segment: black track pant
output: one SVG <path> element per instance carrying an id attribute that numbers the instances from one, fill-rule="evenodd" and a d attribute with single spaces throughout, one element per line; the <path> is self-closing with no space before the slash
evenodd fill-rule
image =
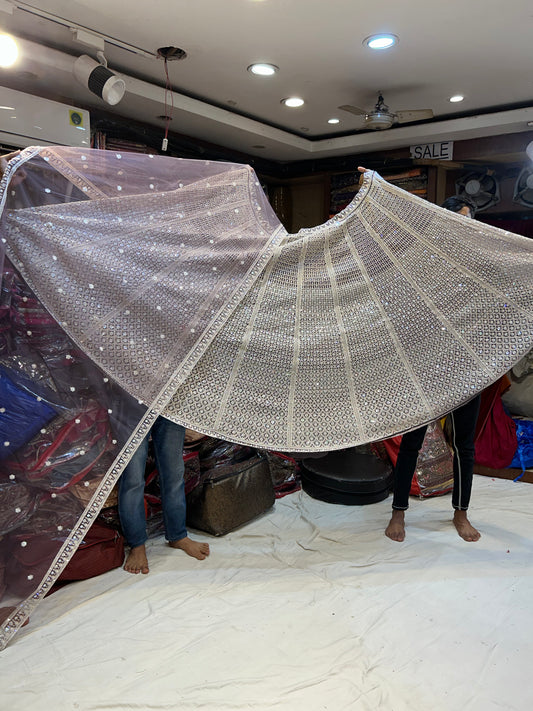
<path id="1" fill-rule="evenodd" d="M 472 484 L 474 460 L 474 438 L 476 425 L 480 404 L 480 395 L 448 414 L 451 424 L 452 437 L 454 482 L 452 498 L 452 505 L 455 509 L 466 510 L 469 506 Z M 416 469 L 418 454 L 425 437 L 427 425 L 403 435 L 394 474 L 394 491 L 392 509 L 405 510 L 409 507 L 409 493 L 413 477 Z"/>

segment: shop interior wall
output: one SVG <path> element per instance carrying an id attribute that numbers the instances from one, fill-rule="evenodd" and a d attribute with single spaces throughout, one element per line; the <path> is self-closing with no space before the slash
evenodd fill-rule
<path id="1" fill-rule="evenodd" d="M 340 158 L 294 163 L 278 167 L 266 180 L 271 194 L 279 188 L 283 198 L 278 215 L 289 231 L 295 232 L 302 227 L 312 227 L 325 221 L 338 207 L 333 200 L 336 179 L 342 177 L 352 190 L 358 179 L 357 166 L 361 165 L 377 171 L 386 178 L 415 193 L 436 204 L 441 204 L 445 198 L 457 193 L 456 183 L 468 175 L 479 176 L 489 174 L 498 182 L 500 196 L 498 203 L 477 213 L 476 219 L 533 238 L 533 205 L 520 204 L 514 200 L 515 186 L 523 169 L 533 172 L 533 165 L 526 153 L 526 147 L 533 139 L 533 131 L 518 133 L 455 142 L 453 160 L 412 160 L 408 147 L 389 151 L 344 156 Z M 420 167 L 425 177 L 426 194 L 415 188 L 420 187 L 419 178 L 402 178 Z M 276 211 L 279 206 L 273 201 Z"/>
<path id="2" fill-rule="evenodd" d="M 385 177 L 402 175 L 414 168 L 422 168 L 426 177 L 426 194 L 412 190 L 429 201 L 439 204 L 456 191 L 455 182 L 468 173 L 489 171 L 497 178 L 500 189 L 500 203 L 477 214 L 477 218 L 533 237 L 533 208 L 512 202 L 517 177 L 525 166 L 533 167 L 524 149 L 533 139 L 533 131 L 520 133 L 454 142 L 452 161 L 411 159 L 409 147 L 381 152 L 354 154 L 327 159 L 280 163 L 261 157 L 241 153 L 176 133 L 169 133 L 168 155 L 190 158 L 231 161 L 250 164 L 255 169 L 279 218 L 289 232 L 296 232 L 303 227 L 312 227 L 322 223 L 334 212 L 331 199 L 336 175 L 348 175 L 348 182 L 358 181 L 357 165 L 361 165 L 377 171 Z M 134 150 L 144 145 L 152 151 L 159 152 L 161 145 L 161 129 L 102 112 L 91 111 L 91 119 L 94 129 L 110 141 L 131 141 Z M 409 189 L 401 179 L 398 184 Z"/>

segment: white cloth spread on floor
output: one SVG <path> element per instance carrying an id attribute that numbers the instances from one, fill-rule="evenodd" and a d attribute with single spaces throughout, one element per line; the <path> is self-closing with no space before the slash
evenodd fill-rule
<path id="1" fill-rule="evenodd" d="M 411 711 L 531 711 L 531 673 L 533 614 L 533 485 L 475 475 L 471 521 L 483 535 L 477 543 L 467 543 L 456 535 L 449 496 L 413 501 L 406 522 L 406 542 L 392 542 L 383 533 L 390 516 L 391 499 L 369 506 L 342 506 L 314 500 L 301 491 L 279 500 L 269 514 L 222 538 L 197 537 L 211 545 L 210 558 L 200 562 L 166 546 L 161 538 L 149 540 L 150 574 L 134 576 L 118 569 L 94 579 L 71 584 L 45 599 L 11 645 L 0 654 L 2 703 L 10 711 L 36 709 L 36 688 L 42 708 L 64 711 L 174 710 L 185 711 Z"/>

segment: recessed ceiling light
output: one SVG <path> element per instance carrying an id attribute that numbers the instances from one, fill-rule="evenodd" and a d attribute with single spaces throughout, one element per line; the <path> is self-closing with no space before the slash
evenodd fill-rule
<path id="1" fill-rule="evenodd" d="M 247 70 L 251 73 L 255 75 L 262 76 L 271 76 L 276 73 L 279 69 L 276 65 L 265 63 L 255 63 L 248 66 Z"/>
<path id="2" fill-rule="evenodd" d="M 284 99 L 280 102 L 288 107 L 299 107 L 303 105 L 305 103 L 304 100 L 298 97 L 290 97 L 285 99 Z"/>
<path id="3" fill-rule="evenodd" d="M 464 100 L 464 96 L 459 94 L 451 97 L 450 97 L 449 101 L 453 103 L 460 102 Z"/>
<path id="4" fill-rule="evenodd" d="M 340 123 L 340 120 L 337 118 L 331 118 L 329 119 L 328 120 L 328 124 L 336 124 Z"/>
<path id="5" fill-rule="evenodd" d="M 16 61 L 18 56 L 18 48 L 16 42 L 10 35 L 4 34 L 0 34 L 0 67 L 11 67 Z"/>
<path id="6" fill-rule="evenodd" d="M 362 44 L 374 50 L 380 50 L 387 49 L 393 46 L 399 42 L 398 36 L 391 34 L 376 34 L 368 37 L 364 39 Z"/>

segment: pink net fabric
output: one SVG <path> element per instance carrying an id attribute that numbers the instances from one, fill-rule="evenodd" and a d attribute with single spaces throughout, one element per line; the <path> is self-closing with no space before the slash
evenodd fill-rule
<path id="1" fill-rule="evenodd" d="M 170 159 L 166 157 L 63 148 L 45 149 L 22 157 L 26 179 L 14 189 L 25 193 L 22 203 L 38 202 L 30 207 L 10 210 L 9 199 L 3 214 L 3 225 L 10 257 L 46 307 L 88 357 L 133 396 L 152 405 L 170 378 L 183 380 L 238 301 L 258 276 L 283 232 L 251 168 L 242 165 Z"/>
<path id="2" fill-rule="evenodd" d="M 533 346 L 533 312 L 530 295 L 533 242 L 443 210 L 387 184 L 376 174 L 366 174 L 363 188 L 350 206 L 324 225 L 289 236 L 273 213 L 252 169 L 247 166 L 71 148 L 31 148 L 12 161 L 2 183 L 1 243 L 6 253 L 0 309 L 0 421 L 4 446 L 0 469 L 1 571 L 9 566 L 0 585 L 6 607 L 0 637 L 4 646 L 57 578 L 86 533 L 141 438 L 158 414 L 217 438 L 275 451 L 329 451 L 385 438 L 436 419 L 500 377 Z M 96 492 L 86 506 L 71 490 L 86 483 Z"/>
<path id="3" fill-rule="evenodd" d="M 4 646 L 57 579 L 83 539 L 141 438 L 260 272 L 284 232 L 250 167 L 233 164 L 175 160 L 161 157 L 61 148 L 26 150 L 10 164 L 2 183 L 2 248 L 6 250 L 0 304 L 0 522 L 0 624 L 0 645 Z M 88 500 L 74 494 L 82 486 L 95 493 Z"/>

